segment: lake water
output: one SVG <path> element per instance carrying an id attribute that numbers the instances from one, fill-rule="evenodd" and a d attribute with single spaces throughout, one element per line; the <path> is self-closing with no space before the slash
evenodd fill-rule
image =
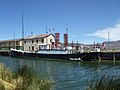
<path id="1" fill-rule="evenodd" d="M 117 77 L 119 77 L 120 75 L 120 61 L 98 61 L 86 62 L 66 61 L 59 61 L 55 60 L 53 61 L 47 60 L 29 59 L 18 58 L 8 57 L 0 56 L 0 62 L 4 63 L 6 66 L 14 70 L 16 70 L 19 66 L 20 65 L 27 65 L 36 71 L 37 71 L 37 73 L 45 77 L 48 77 L 54 80 L 55 82 L 54 87 L 53 85 L 53 90 L 86 90 L 86 88 L 89 84 L 91 80 L 95 80 L 102 77 L 104 75 L 112 76 Z"/>

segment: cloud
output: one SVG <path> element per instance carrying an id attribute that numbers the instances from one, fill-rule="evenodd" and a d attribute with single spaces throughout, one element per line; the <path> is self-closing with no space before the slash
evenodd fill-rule
<path id="1" fill-rule="evenodd" d="M 109 27 L 101 30 L 97 30 L 97 31 L 91 34 L 87 34 L 87 36 L 94 36 L 105 39 L 106 40 L 108 40 L 108 33 L 109 31 L 110 40 L 113 41 L 120 40 L 120 22 L 116 23 L 118 24 L 113 25 L 113 27 Z"/>

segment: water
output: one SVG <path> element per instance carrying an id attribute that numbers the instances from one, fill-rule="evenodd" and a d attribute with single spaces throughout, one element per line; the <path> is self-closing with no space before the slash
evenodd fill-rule
<path id="1" fill-rule="evenodd" d="M 4 63 L 6 66 L 14 70 L 16 70 L 19 66 L 20 68 L 19 64 L 23 65 L 27 65 L 36 71 L 37 71 L 37 73 L 45 77 L 48 77 L 54 80 L 55 82 L 54 87 L 53 85 L 53 90 L 86 90 L 86 88 L 89 84 L 91 80 L 95 80 L 105 75 L 111 76 L 118 77 L 120 76 L 120 61 L 104 61 L 98 62 L 100 61 L 85 62 L 67 61 L 54 61 L 46 60 L 30 59 L 16 58 L 10 57 L 6 57 L 0 56 L 0 62 Z"/>

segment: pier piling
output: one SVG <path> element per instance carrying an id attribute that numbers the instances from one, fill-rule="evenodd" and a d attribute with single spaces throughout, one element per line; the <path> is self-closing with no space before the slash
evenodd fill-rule
<path id="1" fill-rule="evenodd" d="M 113 60 L 115 60 L 116 59 L 115 54 L 114 52 L 113 56 Z"/>

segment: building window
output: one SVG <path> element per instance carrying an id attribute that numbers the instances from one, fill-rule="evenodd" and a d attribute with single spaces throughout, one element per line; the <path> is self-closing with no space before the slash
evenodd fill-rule
<path id="1" fill-rule="evenodd" d="M 6 43 L 4 43 L 4 46 L 6 46 Z"/>
<path id="2" fill-rule="evenodd" d="M 33 39 L 32 42 L 33 43 L 34 43 Z"/>
<path id="3" fill-rule="evenodd" d="M 32 46 L 32 51 L 34 51 L 34 46 Z"/>
<path id="4" fill-rule="evenodd" d="M 38 40 L 36 40 L 36 43 L 38 43 Z"/>
<path id="5" fill-rule="evenodd" d="M 26 41 L 23 42 L 26 44 Z"/>
<path id="6" fill-rule="evenodd" d="M 9 46 L 11 44 L 9 41 Z"/>
<path id="7" fill-rule="evenodd" d="M 5 44 L 1 43 L 1 47 L 2 46 Z"/>
<path id="8" fill-rule="evenodd" d="M 42 39 L 41 42 L 44 43 L 44 39 Z"/>
<path id="9" fill-rule="evenodd" d="M 50 43 L 52 43 L 52 39 L 50 39 Z"/>
<path id="10" fill-rule="evenodd" d="M 30 47 L 29 45 L 29 49 L 30 51 Z"/>
<path id="11" fill-rule="evenodd" d="M 18 41 L 17 40 L 16 45 L 19 45 Z"/>
<path id="12" fill-rule="evenodd" d="M 38 50 L 38 48 L 35 49 Z"/>

